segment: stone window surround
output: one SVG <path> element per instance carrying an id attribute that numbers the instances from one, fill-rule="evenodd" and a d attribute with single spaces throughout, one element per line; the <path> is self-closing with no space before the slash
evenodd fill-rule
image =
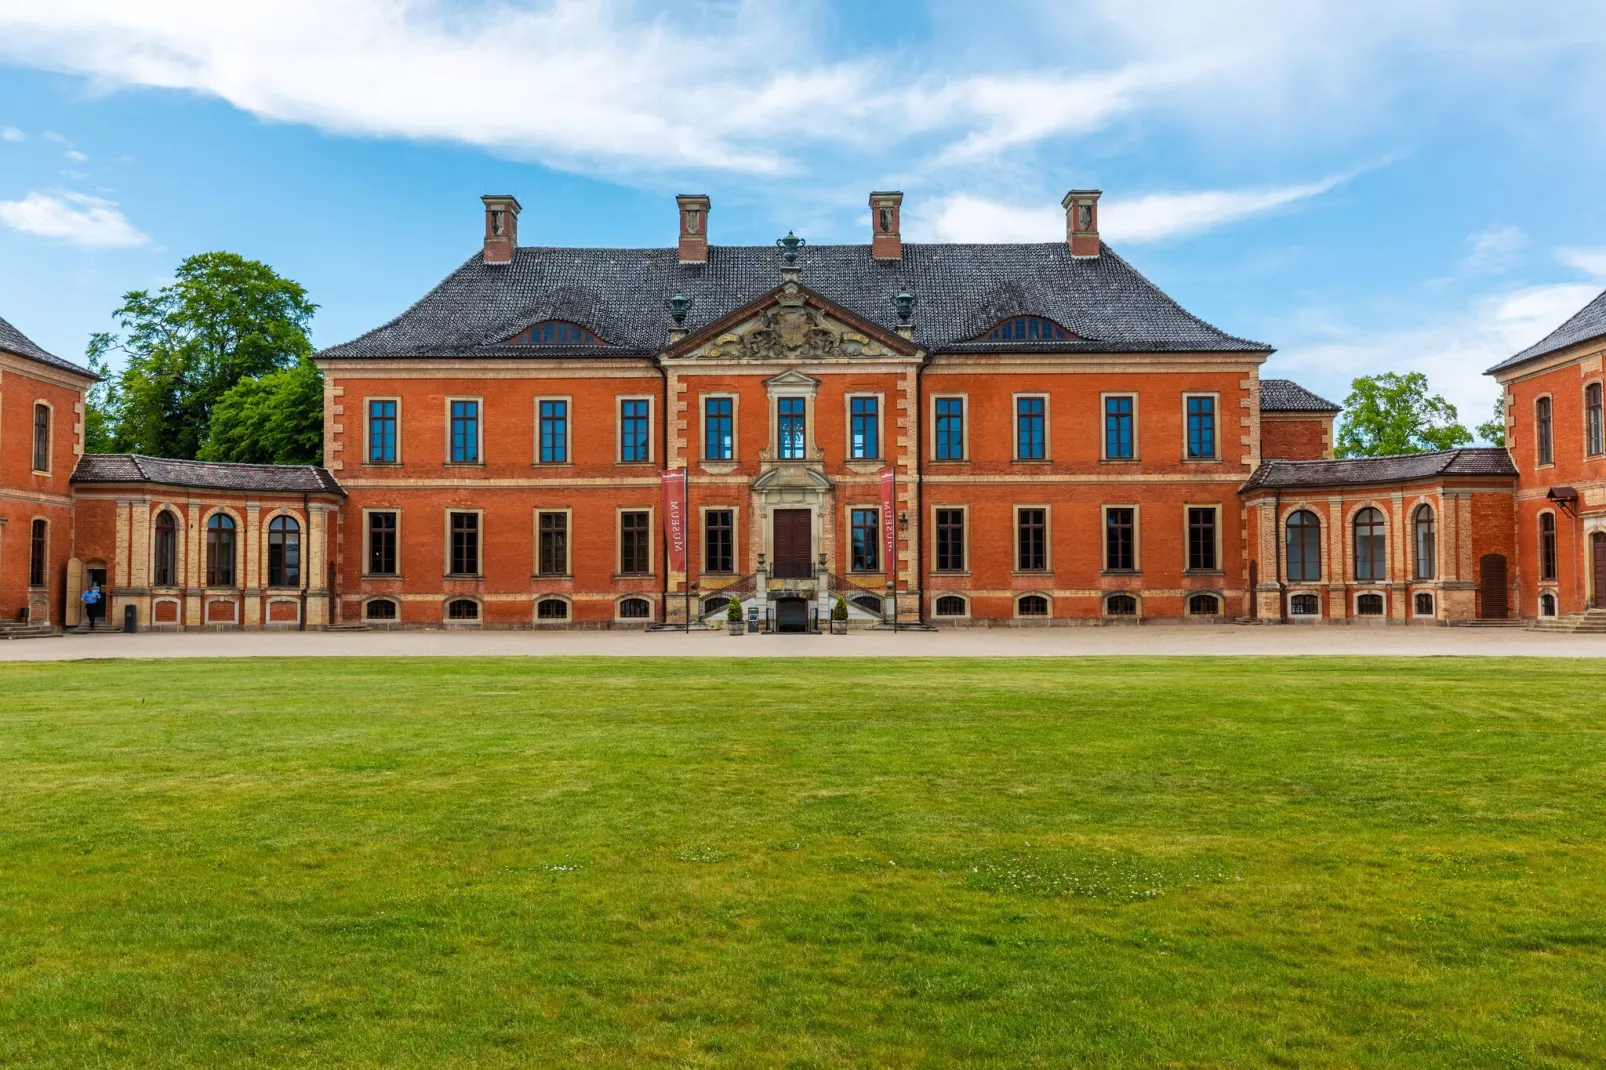
<path id="1" fill-rule="evenodd" d="M 45 398 L 36 398 L 29 410 L 30 422 L 28 427 L 31 474 L 35 476 L 50 476 L 54 470 L 53 459 L 54 438 L 57 424 L 54 404 Z M 33 421 L 37 420 L 37 410 L 43 407 L 47 412 L 45 467 L 41 468 L 33 463 L 38 460 L 34 447 L 35 427 Z"/>
<path id="2" fill-rule="evenodd" d="M 550 468 L 574 465 L 573 433 L 575 421 L 575 408 L 572 395 L 536 395 L 533 400 L 534 446 L 532 464 L 539 468 Z M 542 435 L 542 416 L 541 411 L 543 402 L 563 402 L 565 406 L 563 447 L 564 461 L 543 461 L 541 457 Z"/>
<path id="3" fill-rule="evenodd" d="M 362 399 L 363 442 L 361 465 L 373 467 L 399 467 L 403 461 L 403 398 L 399 395 L 365 395 Z M 395 442 L 394 461 L 372 461 L 371 436 L 372 423 L 370 404 L 378 401 L 386 401 L 395 403 Z M 448 408 L 448 452 L 449 450 L 449 406 Z"/>
<path id="4" fill-rule="evenodd" d="M 1012 505 L 1012 525 L 1010 534 L 1012 541 L 1012 574 L 1018 576 L 1036 576 L 1051 575 L 1054 570 L 1053 531 L 1053 509 L 1048 501 L 1038 503 L 1030 502 L 1016 503 Z M 1044 567 L 1040 569 L 1025 569 L 1021 567 L 1019 547 L 1020 533 L 1020 514 L 1023 509 L 1041 509 L 1044 514 Z"/>
<path id="5" fill-rule="evenodd" d="M 1111 464 L 1141 464 L 1140 399 L 1138 392 L 1134 390 L 1100 392 L 1099 398 L 1098 417 L 1099 452 L 1100 462 Z M 1111 457 L 1108 452 L 1109 443 L 1107 401 L 1114 398 L 1127 398 L 1131 400 L 1132 457 Z"/>
<path id="6" fill-rule="evenodd" d="M 532 580 L 573 579 L 573 548 L 575 535 L 572 515 L 573 510 L 572 506 L 537 506 L 532 510 L 533 540 Z M 549 514 L 561 514 L 565 517 L 564 538 L 564 567 L 560 573 L 545 573 L 541 571 L 541 517 Z"/>
<path id="7" fill-rule="evenodd" d="M 486 535 L 483 513 L 484 508 L 448 506 L 443 509 L 443 578 L 450 580 L 484 580 Z M 452 518 L 460 514 L 472 514 L 476 516 L 476 573 L 453 573 Z M 398 516 L 398 555 L 399 545 L 400 520 Z"/>
<path id="8" fill-rule="evenodd" d="M 484 444 L 487 416 L 483 397 L 466 395 L 450 395 L 444 398 L 444 441 L 443 464 L 448 467 L 482 467 L 486 464 Z M 452 439 L 453 435 L 451 410 L 454 402 L 473 402 L 477 405 L 475 410 L 476 448 L 475 461 L 452 461 Z"/>
<path id="9" fill-rule="evenodd" d="M 1188 573 L 1203 574 L 1207 575 L 1224 572 L 1223 546 L 1223 504 L 1219 502 L 1197 502 L 1185 500 L 1182 504 L 1183 572 Z M 1191 535 L 1190 510 L 1209 509 L 1215 513 L 1213 555 L 1215 563 L 1213 568 L 1195 568 L 1191 563 Z"/>
<path id="10" fill-rule="evenodd" d="M 401 580 L 403 576 L 402 547 L 403 511 L 400 506 L 384 507 L 365 507 L 361 509 L 362 527 L 361 535 L 362 547 L 362 560 L 360 564 L 360 575 L 362 579 Z M 371 526 L 369 518 L 372 513 L 392 513 L 395 517 L 395 547 L 396 569 L 394 573 L 372 573 L 368 571 L 371 560 Z M 448 559 L 450 534 L 448 525 Z"/>
<path id="11" fill-rule="evenodd" d="M 1221 400 L 1219 391 L 1183 391 L 1180 402 L 1182 419 L 1181 426 L 1181 461 L 1186 464 L 1216 464 L 1223 463 L 1223 425 Z M 1192 398 L 1210 398 L 1213 402 L 1213 453 L 1209 456 L 1193 457 L 1188 454 L 1189 439 L 1188 402 Z M 1136 435 L 1134 430 L 1134 445 L 1136 448 Z"/>
<path id="12" fill-rule="evenodd" d="M 1140 576 L 1143 570 L 1141 504 L 1137 502 L 1109 502 L 1101 504 L 1098 536 L 1100 543 L 1101 573 L 1123 576 Z M 1133 569 L 1111 569 L 1108 559 L 1108 514 L 1111 509 L 1132 509 L 1133 553 Z"/>
<path id="13" fill-rule="evenodd" d="M 1009 427 L 1011 438 L 1010 454 L 1013 461 L 1028 464 L 1045 464 L 1053 461 L 1052 429 L 1052 403 L 1051 394 L 1046 391 L 1020 391 L 1011 394 Z M 1043 456 L 1039 458 L 1024 458 L 1019 455 L 1019 401 L 1024 399 L 1041 399 L 1043 403 Z"/>

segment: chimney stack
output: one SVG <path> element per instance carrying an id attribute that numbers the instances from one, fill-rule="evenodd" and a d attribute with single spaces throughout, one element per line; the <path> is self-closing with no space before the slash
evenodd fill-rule
<path id="1" fill-rule="evenodd" d="M 1061 202 L 1066 212 L 1067 239 L 1073 258 L 1096 258 L 1100 252 L 1100 241 L 1098 227 L 1098 202 L 1102 192 L 1098 190 L 1071 190 Z"/>
<path id="2" fill-rule="evenodd" d="M 707 224 L 711 203 L 708 195 L 680 195 L 676 198 L 679 209 L 679 222 L 678 259 L 681 264 L 706 264 L 708 259 Z"/>
<path id="3" fill-rule="evenodd" d="M 488 195 L 481 197 L 485 207 L 485 225 L 483 259 L 486 264 L 506 264 L 512 261 L 517 244 L 517 219 L 521 208 L 516 198 L 511 195 Z"/>
<path id="4" fill-rule="evenodd" d="M 869 204 L 872 210 L 872 228 L 871 257 L 880 260 L 900 260 L 902 251 L 900 225 L 901 204 L 904 193 L 896 191 L 880 191 L 870 193 Z"/>

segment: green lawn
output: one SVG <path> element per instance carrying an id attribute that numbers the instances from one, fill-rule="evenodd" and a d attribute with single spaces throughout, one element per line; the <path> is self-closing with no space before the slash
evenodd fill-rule
<path id="1" fill-rule="evenodd" d="M 0 1066 L 833 1066 L 1601 1065 L 1606 1047 L 1606 664 L 1539 660 L 1125 659 L 987 661 L 329 660 L 0 664 Z"/>

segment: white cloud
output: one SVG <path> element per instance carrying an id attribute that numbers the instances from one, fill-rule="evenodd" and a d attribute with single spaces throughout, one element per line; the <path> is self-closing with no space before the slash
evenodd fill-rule
<path id="1" fill-rule="evenodd" d="M 89 159 L 87 155 L 77 150 L 69 149 L 62 154 L 68 160 L 79 163 L 85 162 Z"/>
<path id="2" fill-rule="evenodd" d="M 1461 422 L 1470 428 L 1488 419 L 1499 387 L 1484 371 L 1545 337 L 1598 295 L 1600 288 L 1592 284 L 1561 283 L 1526 287 L 1495 293 L 1416 327 L 1370 333 L 1334 327 L 1327 337 L 1291 344 L 1275 355 L 1262 372 L 1268 377 L 1287 376 L 1335 401 L 1342 401 L 1354 377 L 1390 371 L 1420 371 L 1427 375 L 1431 387 L 1457 406 Z"/>
<path id="3" fill-rule="evenodd" d="M 1561 248 L 1556 250 L 1556 256 L 1563 263 L 1593 277 L 1606 279 L 1606 248 Z"/>
<path id="4" fill-rule="evenodd" d="M 0 140 L 8 142 L 20 142 L 27 139 L 27 135 L 20 129 L 12 126 L 7 126 L 0 130 Z"/>
<path id="5" fill-rule="evenodd" d="M 66 191 L 51 193 L 34 191 L 17 201 L 0 201 L 0 223 L 22 232 L 91 247 L 124 247 L 145 244 L 149 239 L 129 222 L 114 202 L 98 197 Z"/>
<path id="6" fill-rule="evenodd" d="M 1464 263 L 1466 269 L 1477 272 L 1487 272 L 1503 270 L 1510 265 L 1512 258 L 1527 245 L 1527 236 L 1521 228 L 1510 225 L 1496 225 L 1468 238 L 1471 249 Z"/>
<path id="7" fill-rule="evenodd" d="M 1348 173 L 1310 183 L 1253 189 L 1152 194 L 1131 198 L 1102 199 L 1099 211 L 1100 235 L 1113 242 L 1141 243 L 1194 234 L 1256 216 L 1327 192 L 1351 177 Z M 968 242 L 1045 241 L 1064 238 L 1065 214 L 1058 204 L 1027 206 L 1007 204 L 968 194 L 948 196 L 925 214 L 911 214 L 914 233 L 931 240 Z"/>
<path id="8" fill-rule="evenodd" d="M 41 135 L 44 139 L 55 143 L 64 144 L 68 141 L 64 136 L 54 131 L 47 131 Z"/>

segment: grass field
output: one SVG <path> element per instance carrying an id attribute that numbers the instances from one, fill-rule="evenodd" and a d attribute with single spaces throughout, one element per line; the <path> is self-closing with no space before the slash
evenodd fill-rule
<path id="1" fill-rule="evenodd" d="M 821 1066 L 1599 1065 L 1606 1060 L 1606 672 L 1601 662 L 1456 660 L 707 661 L 703 660 L 326 660 L 0 664 L 0 1066 Z"/>

